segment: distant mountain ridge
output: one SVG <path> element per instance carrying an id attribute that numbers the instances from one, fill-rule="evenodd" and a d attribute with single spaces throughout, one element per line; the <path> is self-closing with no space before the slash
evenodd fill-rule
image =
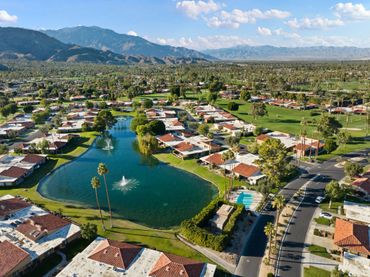
<path id="1" fill-rule="evenodd" d="M 191 58 L 179 58 L 167 57 L 163 59 L 143 56 L 121 55 L 108 50 L 104 51 L 82 46 L 64 43 L 41 32 L 27 29 L 10 27 L 0 28 L 0 59 L 21 59 L 47 61 L 76 62 L 85 62 L 103 64 L 115 64 L 119 65 L 136 64 L 173 64 L 190 63 L 207 62 L 203 59 Z"/>
<path id="2" fill-rule="evenodd" d="M 263 61 L 272 60 L 347 60 L 366 60 L 370 59 L 370 48 L 345 47 L 325 46 L 303 47 L 278 47 L 266 45 L 267 46 L 255 46 L 241 45 L 236 47 L 217 49 L 204 50 L 203 52 L 222 60 L 237 60 L 241 61 L 246 60 L 246 61 L 259 60 Z"/>
<path id="3" fill-rule="evenodd" d="M 117 33 L 109 29 L 106 29 L 94 26 L 90 27 L 84 26 L 64 28 L 57 30 L 44 30 L 42 32 L 65 43 L 72 44 L 76 44 L 81 46 L 94 48 L 100 50 L 108 50 L 121 55 L 139 55 L 160 58 L 170 57 L 183 58 L 214 59 L 213 57 L 194 50 L 189 49 L 182 47 L 175 47 L 173 46 L 156 44 L 141 37 Z"/>

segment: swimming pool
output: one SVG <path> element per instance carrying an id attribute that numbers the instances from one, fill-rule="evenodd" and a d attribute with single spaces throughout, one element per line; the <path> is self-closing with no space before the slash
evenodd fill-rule
<path id="1" fill-rule="evenodd" d="M 248 193 L 242 192 L 241 192 L 237 198 L 236 203 L 239 204 L 244 204 L 245 208 L 248 210 L 253 202 L 253 195 Z"/>

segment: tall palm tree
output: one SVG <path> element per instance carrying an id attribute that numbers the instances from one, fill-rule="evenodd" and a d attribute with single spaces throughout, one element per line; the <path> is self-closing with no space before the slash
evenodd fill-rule
<path id="1" fill-rule="evenodd" d="M 110 200 L 107 183 L 106 180 L 106 173 L 107 175 L 109 171 L 108 169 L 104 163 L 99 163 L 97 170 L 97 173 L 101 176 L 103 176 L 105 187 L 106 195 L 108 206 L 110 217 L 110 228 L 114 227 L 113 226 L 112 221 L 112 214 Z"/>
<path id="2" fill-rule="evenodd" d="M 264 227 L 264 231 L 265 235 L 269 238 L 269 248 L 268 257 L 270 260 L 271 254 L 272 244 L 272 240 L 275 234 L 275 228 L 272 222 L 268 222 L 266 226 Z"/>
<path id="3" fill-rule="evenodd" d="M 283 195 L 279 194 L 277 195 L 276 195 L 272 202 L 272 206 L 277 209 L 277 217 L 275 223 L 275 231 L 277 235 L 278 227 L 278 224 L 280 215 L 283 208 L 285 204 L 285 199 Z M 277 236 L 275 238 L 275 247 L 277 243 Z"/>
<path id="4" fill-rule="evenodd" d="M 302 126 L 301 129 L 300 133 L 301 137 L 303 140 L 303 158 L 305 155 L 305 148 L 307 133 L 307 127 L 308 123 L 307 119 L 303 117 L 301 122 L 300 125 Z M 302 158 L 302 154 L 301 152 L 301 157 L 299 158 Z"/>
<path id="5" fill-rule="evenodd" d="M 100 206 L 98 194 L 98 190 L 100 187 L 100 182 L 98 178 L 99 177 L 94 176 L 91 180 L 91 185 L 92 187 L 95 191 L 96 202 L 100 215 L 100 217 L 102 225 L 103 230 L 105 231 L 105 227 L 102 215 L 102 212 Z"/>
<path id="6" fill-rule="evenodd" d="M 222 160 L 226 162 L 231 161 L 234 159 L 235 155 L 233 151 L 229 150 L 222 154 Z M 228 198 L 231 188 L 232 190 L 233 184 L 233 163 L 231 166 L 231 174 L 229 180 L 229 188 L 226 188 L 225 195 L 226 198 Z"/>

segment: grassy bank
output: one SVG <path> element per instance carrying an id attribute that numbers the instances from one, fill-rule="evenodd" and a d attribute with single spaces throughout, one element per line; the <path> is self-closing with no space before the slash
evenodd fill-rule
<path id="1" fill-rule="evenodd" d="M 206 167 L 199 165 L 195 159 L 183 160 L 171 154 L 167 153 L 162 153 L 154 155 L 157 159 L 170 165 L 197 175 L 202 178 L 214 184 L 218 188 L 220 196 L 223 196 L 226 188 L 229 183 L 229 179 L 227 177 L 219 175 L 211 171 Z M 240 186 L 245 185 L 245 182 L 234 180 L 234 186 Z"/>
<path id="2" fill-rule="evenodd" d="M 50 155 L 48 162 L 39 169 L 35 171 L 33 175 L 26 179 L 20 186 L 13 188 L 0 188 L 0 196 L 7 194 L 17 195 L 21 195 L 30 199 L 36 204 L 49 210 L 61 212 L 74 221 L 81 224 L 89 222 L 97 225 L 99 234 L 112 239 L 123 240 L 134 243 L 139 244 L 155 249 L 201 260 L 206 260 L 202 255 L 188 247 L 177 239 L 175 235 L 176 230 L 158 230 L 150 228 L 119 218 L 114 218 L 113 222 L 114 228 L 105 232 L 101 228 L 97 210 L 82 206 L 74 205 L 62 202 L 59 202 L 43 198 L 37 191 L 37 185 L 41 179 L 51 171 L 81 155 L 88 149 L 93 142 L 97 134 L 93 132 L 80 133 L 82 137 L 64 149 L 63 153 Z M 106 221 L 108 218 L 108 213 L 104 214 Z"/>

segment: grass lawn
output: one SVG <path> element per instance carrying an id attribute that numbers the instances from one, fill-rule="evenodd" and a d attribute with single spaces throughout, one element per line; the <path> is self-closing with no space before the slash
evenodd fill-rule
<path id="1" fill-rule="evenodd" d="M 309 252 L 312 254 L 326 258 L 330 259 L 332 258 L 331 254 L 327 252 L 327 249 L 321 246 L 315 245 L 313 244 L 308 247 Z"/>
<path id="2" fill-rule="evenodd" d="M 172 154 L 166 153 L 161 153 L 154 155 L 157 159 L 170 165 L 187 171 L 197 175 L 202 178 L 212 183 L 217 186 L 219 190 L 220 196 L 224 195 L 226 187 L 230 181 L 227 177 L 219 175 L 209 170 L 207 167 L 199 165 L 195 159 L 183 160 L 177 157 Z M 245 182 L 234 180 L 234 186 L 245 186 Z"/>
<path id="3" fill-rule="evenodd" d="M 300 123 L 303 117 L 310 121 L 311 120 L 318 119 L 321 115 L 311 115 L 311 112 L 318 112 L 318 110 L 295 110 L 267 105 L 268 116 L 260 117 L 255 120 L 251 114 L 252 107 L 252 103 L 237 100 L 236 102 L 240 104 L 238 111 L 231 111 L 227 109 L 228 100 L 221 99 L 216 102 L 217 105 L 243 120 L 271 130 L 284 132 L 299 136 L 301 129 Z M 320 160 L 326 160 L 335 156 L 367 148 L 370 148 L 370 141 L 364 141 L 363 138 L 366 135 L 365 124 L 366 117 L 359 115 L 351 115 L 349 121 L 348 128 L 352 128 L 357 129 L 349 131 L 353 139 L 352 143 L 345 146 L 342 146 L 330 154 L 318 156 Z M 307 127 L 307 136 L 313 138 L 317 137 L 315 125 L 311 123 Z M 344 126 L 346 126 L 346 115 L 332 115 Z"/>
<path id="4" fill-rule="evenodd" d="M 329 201 L 324 201 L 319 205 L 322 210 L 326 211 L 331 213 L 338 214 L 338 208 L 339 206 L 343 206 L 343 201 L 341 202 L 332 201 L 331 208 L 329 208 Z"/>
<path id="5" fill-rule="evenodd" d="M 113 218 L 113 228 L 104 232 L 101 227 L 98 212 L 97 210 L 67 203 L 50 200 L 42 197 L 36 190 L 39 180 L 52 170 L 74 159 L 86 151 L 93 142 L 97 134 L 92 132 L 81 133 L 81 138 L 73 144 L 65 148 L 62 154 L 50 155 L 47 163 L 37 170 L 18 187 L 10 188 L 0 188 L 0 196 L 8 194 L 17 195 L 21 195 L 28 198 L 38 205 L 46 209 L 53 211 L 61 212 L 72 220 L 80 224 L 89 222 L 97 225 L 99 235 L 113 239 L 135 243 L 155 249 L 200 260 L 207 261 L 205 257 L 187 246 L 178 240 L 175 235 L 177 230 L 173 229 L 169 230 L 160 230 L 147 227 L 119 218 Z M 104 213 L 105 220 L 108 220 L 108 213 Z"/>
<path id="6" fill-rule="evenodd" d="M 333 221 L 323 217 L 319 217 L 314 219 L 316 223 L 323 225 L 330 226 L 332 222 Z"/>
<path id="7" fill-rule="evenodd" d="M 330 272 L 323 269 L 311 266 L 309 267 L 305 267 L 304 270 L 304 277 L 330 277 L 331 275 L 331 273 Z"/>

